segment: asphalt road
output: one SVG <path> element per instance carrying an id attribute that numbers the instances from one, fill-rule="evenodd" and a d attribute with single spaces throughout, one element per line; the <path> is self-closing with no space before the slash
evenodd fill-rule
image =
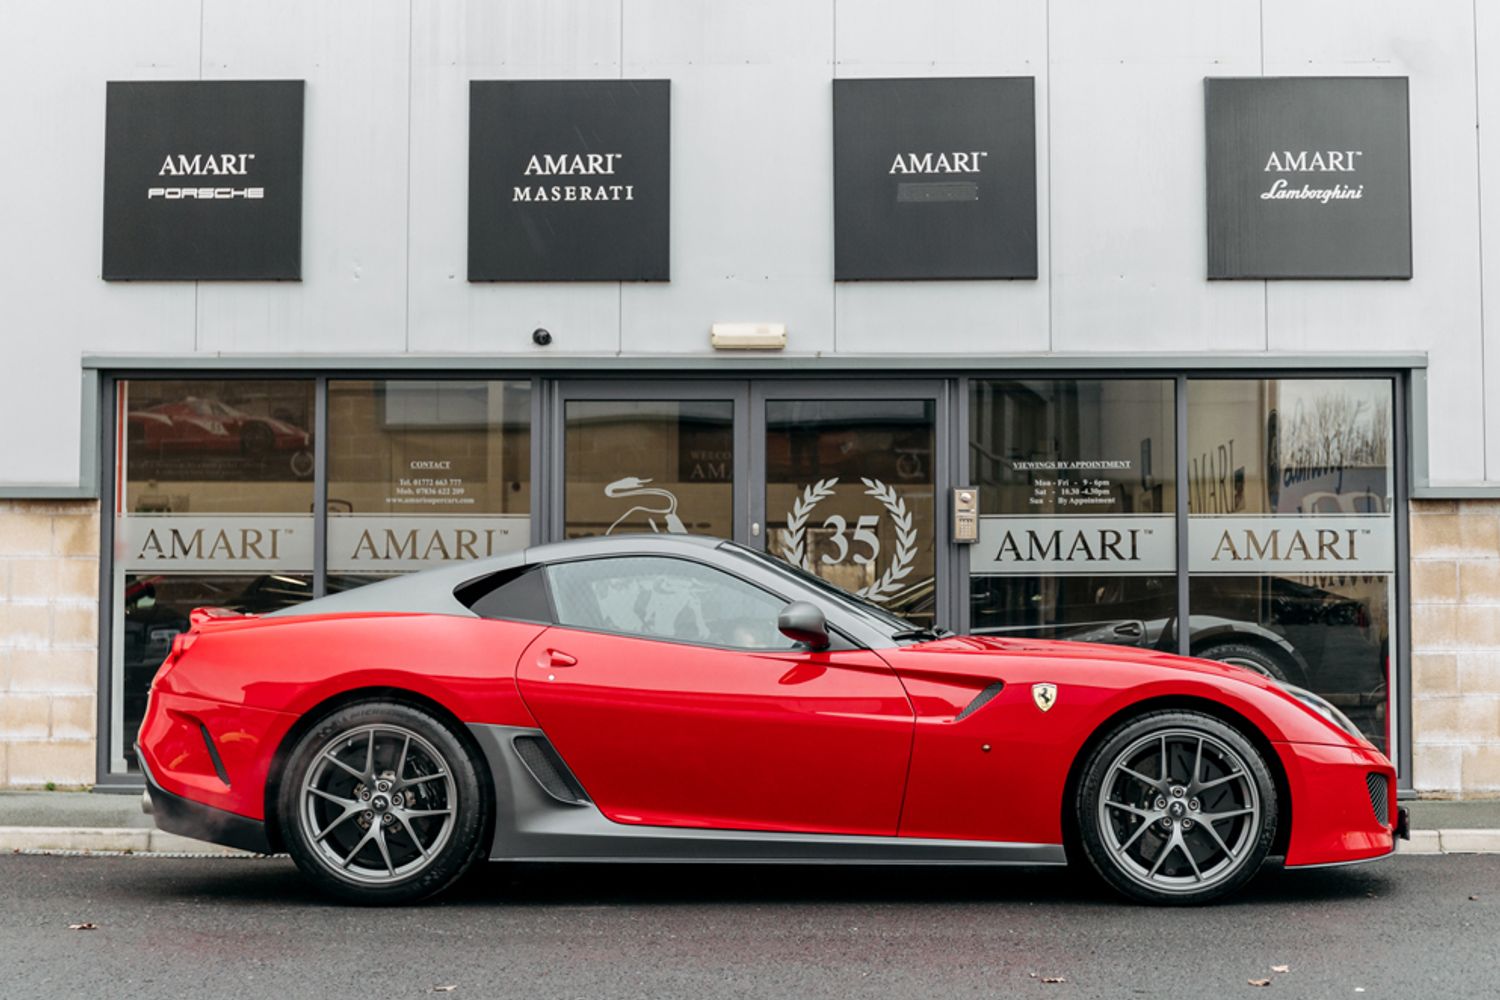
<path id="1" fill-rule="evenodd" d="M 1191 910 L 1153 910 L 1122 904 L 1085 878 L 1060 872 L 718 867 L 487 867 L 438 903 L 399 909 L 363 909 L 331 904 L 312 894 L 286 859 L 0 856 L 0 997 L 508 997 L 544 998 L 1085 997 L 1492 997 L 1500 993 L 1500 856 L 1405 857 L 1349 869 L 1265 873 L 1235 902 Z M 84 921 L 98 929 L 69 930 Z"/>

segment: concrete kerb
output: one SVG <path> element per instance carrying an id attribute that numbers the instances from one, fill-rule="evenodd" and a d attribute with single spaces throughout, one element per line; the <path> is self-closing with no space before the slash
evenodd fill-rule
<path id="1" fill-rule="evenodd" d="M 107 827 L 72 827 L 0 826 L 0 854 L 21 852 L 32 853 L 62 852 L 69 853 L 146 854 L 170 854 L 255 857 L 248 852 L 190 839 L 156 829 Z"/>

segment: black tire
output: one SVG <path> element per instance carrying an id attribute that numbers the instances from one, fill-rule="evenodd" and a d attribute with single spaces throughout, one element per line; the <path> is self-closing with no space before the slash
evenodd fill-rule
<path id="1" fill-rule="evenodd" d="M 491 793 L 474 752 L 443 722 L 422 709 L 399 702 L 371 701 L 345 706 L 325 717 L 300 738 L 289 756 L 281 779 L 277 805 L 277 819 L 283 845 L 304 874 L 323 891 L 353 903 L 380 905 L 408 903 L 437 894 L 451 885 L 483 855 Z M 351 859 L 340 866 L 338 859 L 346 854 Z"/>
<path id="2" fill-rule="evenodd" d="M 1113 888 L 1131 899 L 1152 904 L 1189 905 L 1206 903 L 1238 890 L 1256 874 L 1275 840 L 1278 811 L 1276 787 L 1263 756 L 1241 732 L 1217 718 L 1193 710 L 1155 711 L 1126 721 L 1111 731 L 1092 753 L 1081 775 L 1075 805 L 1080 844 L 1094 869 Z M 1159 766 L 1163 746 L 1168 767 Z M 1228 813 L 1228 818 L 1206 819 Z"/>
<path id="3" fill-rule="evenodd" d="M 1301 684 L 1300 671 L 1287 662 L 1287 658 L 1273 653 L 1261 646 L 1240 642 L 1223 642 L 1207 646 L 1195 654 L 1200 658 L 1239 665 L 1277 681 L 1297 684 Z"/>
<path id="4" fill-rule="evenodd" d="M 263 457 L 270 454 L 275 449 L 275 434 L 268 426 L 258 423 L 247 423 L 242 428 L 240 434 L 240 444 L 242 453 L 248 456 Z"/>

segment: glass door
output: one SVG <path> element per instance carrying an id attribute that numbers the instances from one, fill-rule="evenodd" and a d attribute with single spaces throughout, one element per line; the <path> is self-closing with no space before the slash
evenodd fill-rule
<path id="1" fill-rule="evenodd" d="M 641 532 L 708 535 L 746 541 L 748 386 L 744 381 L 649 382 L 601 381 L 560 383 L 557 388 L 553 467 L 555 471 L 549 537 L 564 539 Z"/>
<path id="2" fill-rule="evenodd" d="M 945 501 L 951 481 L 946 414 L 948 410 L 947 385 L 930 381 L 787 382 L 756 383 L 751 403 L 751 544 L 921 624 L 950 624 L 950 552 Z"/>

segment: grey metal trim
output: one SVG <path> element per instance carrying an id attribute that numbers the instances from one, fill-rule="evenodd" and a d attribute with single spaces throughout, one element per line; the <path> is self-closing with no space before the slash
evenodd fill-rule
<path id="1" fill-rule="evenodd" d="M 1222 352 L 1038 353 L 1016 354 L 930 353 L 906 355 L 826 354 L 765 356 L 737 353 L 657 356 L 566 354 L 485 355 L 401 354 L 275 354 L 133 355 L 83 354 L 84 368 L 130 371 L 142 369 L 177 371 L 190 369 L 268 372 L 320 370 L 347 371 L 509 370 L 565 373 L 667 371 L 817 373 L 845 370 L 926 371 L 971 372 L 978 368 L 1012 371 L 1179 370 L 1426 369 L 1429 361 L 1426 352 Z"/>
<path id="2" fill-rule="evenodd" d="M 96 776 L 95 791 L 106 791 L 122 777 L 110 772 L 110 749 L 114 737 L 111 715 L 113 703 L 124 694 L 112 690 L 113 624 L 114 606 L 112 553 L 114 536 L 115 479 L 112 473 L 115 464 L 116 380 L 107 374 L 96 389 L 100 399 L 108 402 L 98 408 L 99 421 L 98 436 L 103 462 L 96 465 L 94 485 L 101 499 L 99 519 L 101 557 L 98 562 L 98 616 L 95 750 Z M 137 779 L 131 781 L 130 788 L 140 787 Z"/>
<path id="3" fill-rule="evenodd" d="M 998 865 L 1060 865 L 1066 862 L 1063 845 L 950 840 L 888 836 L 845 836 L 620 825 L 609 820 L 594 805 L 561 803 L 545 793 L 520 761 L 511 742 L 516 735 L 543 735 L 536 729 L 470 723 L 468 727 L 484 753 L 494 782 L 496 797 L 495 835 L 490 850 L 490 861 L 597 861 L 723 863 L 804 863 Z"/>
<path id="4" fill-rule="evenodd" d="M 315 379 L 314 435 L 313 530 L 313 577 L 312 594 L 315 599 L 327 595 L 327 528 L 328 474 L 329 377 L 320 376 Z"/>
<path id="5" fill-rule="evenodd" d="M 1389 742 L 1386 750 L 1396 765 L 1398 792 L 1413 785 L 1413 750 L 1409 722 L 1412 718 L 1411 559 L 1408 489 L 1408 478 L 1398 473 L 1392 476 L 1393 521 L 1395 529 L 1395 562 L 1393 606 L 1389 611 L 1393 617 L 1394 641 L 1387 647 L 1393 656 L 1394 677 L 1388 680 Z M 1393 378 L 1393 437 L 1392 470 L 1408 469 L 1409 421 L 1408 379 Z"/>
<path id="6" fill-rule="evenodd" d="M 549 435 L 553 432 L 551 421 L 546 419 L 548 411 L 546 394 L 550 392 L 552 383 L 533 377 L 530 381 L 531 396 L 529 409 L 530 429 L 529 449 L 530 457 L 530 489 L 529 493 L 530 527 L 528 545 L 538 545 L 549 538 L 550 519 L 545 502 L 544 484 L 551 482 L 546 476 L 551 467 L 547 460 Z"/>
<path id="7" fill-rule="evenodd" d="M 1188 440 L 1188 378 L 1180 373 L 1174 380 L 1174 474 L 1176 481 L 1174 488 L 1174 500 L 1176 539 L 1176 586 L 1177 606 L 1175 612 L 1178 654 L 1186 656 L 1191 654 L 1192 626 L 1190 603 L 1191 582 L 1189 541 L 1190 521 L 1189 453 Z"/>
<path id="8" fill-rule="evenodd" d="M 961 635 L 969 633 L 972 623 L 972 604 L 970 582 L 972 544 L 953 542 L 952 489 L 973 487 L 972 453 L 970 447 L 970 403 L 971 381 L 968 377 L 959 377 L 955 383 L 950 416 L 952 431 L 951 435 L 950 467 L 953 471 L 953 481 L 948 484 L 949 495 L 939 499 L 939 503 L 948 511 L 947 533 L 942 542 L 954 551 L 949 583 L 953 597 L 953 611 L 946 626 Z"/>

